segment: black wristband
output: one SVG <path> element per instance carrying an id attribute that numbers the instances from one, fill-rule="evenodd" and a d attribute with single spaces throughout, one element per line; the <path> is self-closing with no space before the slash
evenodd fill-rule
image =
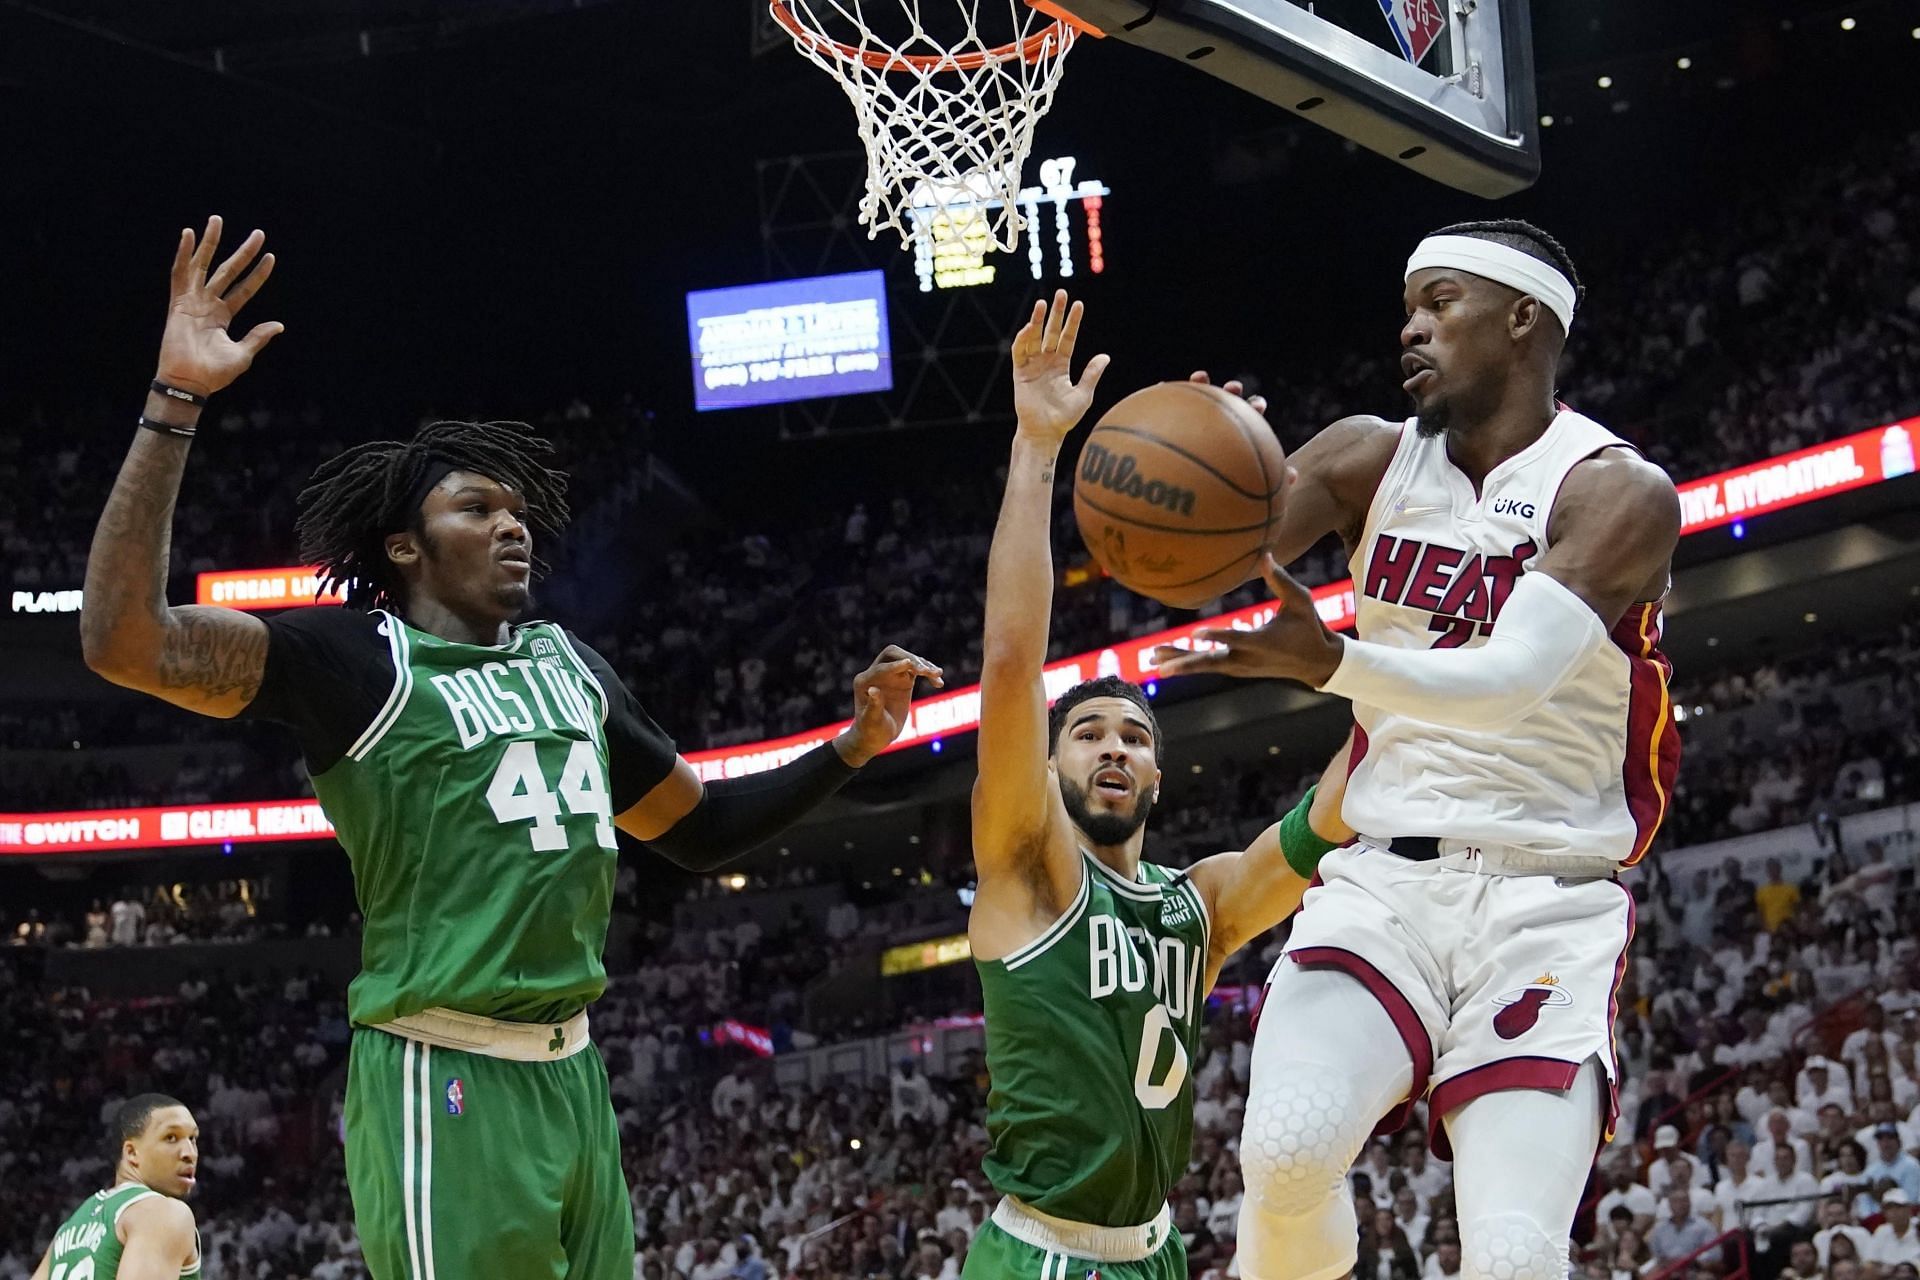
<path id="1" fill-rule="evenodd" d="M 197 434 L 197 427 L 154 420 L 142 415 L 137 419 L 139 427 L 161 434 L 178 438 L 190 439 Z"/>
<path id="2" fill-rule="evenodd" d="M 742 778 L 721 780 L 707 785 L 702 799 L 664 834 L 645 843 L 686 870 L 709 871 L 779 835 L 845 785 L 858 771 L 844 762 L 830 740 L 776 769 Z"/>
<path id="3" fill-rule="evenodd" d="M 207 398 L 183 389 L 175 387 L 156 379 L 150 383 L 151 390 L 169 398 L 185 402 L 196 407 L 204 407 L 208 402 Z"/>

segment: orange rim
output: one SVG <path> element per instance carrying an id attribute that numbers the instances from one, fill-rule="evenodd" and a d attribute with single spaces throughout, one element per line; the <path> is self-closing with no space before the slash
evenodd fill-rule
<path id="1" fill-rule="evenodd" d="M 972 71 L 991 64 L 1017 60 L 1033 63 L 1060 51 L 1069 38 L 1069 23 L 1056 19 L 1023 40 L 965 54 L 920 55 L 881 50 L 866 50 L 834 40 L 808 27 L 792 10 L 786 0 L 770 0 L 770 14 L 797 41 L 811 49 L 884 72 L 906 66 L 925 73 L 943 70 Z"/>

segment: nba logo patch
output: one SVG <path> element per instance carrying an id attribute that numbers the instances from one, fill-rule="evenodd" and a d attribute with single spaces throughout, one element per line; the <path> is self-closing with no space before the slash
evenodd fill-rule
<path id="1" fill-rule="evenodd" d="M 1402 54 L 1411 65 L 1418 66 L 1445 28 L 1444 0 L 1377 0 Z"/>
<path id="2" fill-rule="evenodd" d="M 448 1079 L 445 1092 L 446 1108 L 448 1114 L 457 1116 L 463 1114 L 464 1107 L 462 1082 L 458 1077 Z"/>

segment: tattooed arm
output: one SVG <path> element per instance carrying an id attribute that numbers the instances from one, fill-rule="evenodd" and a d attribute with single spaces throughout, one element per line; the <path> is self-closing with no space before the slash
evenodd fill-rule
<path id="1" fill-rule="evenodd" d="M 200 714 L 225 718 L 237 715 L 257 694 L 267 655 L 267 628 L 257 617 L 220 607 L 168 606 L 165 597 L 172 517 L 191 438 L 144 430 L 137 432 L 95 531 L 86 571 L 81 622 L 83 653 L 90 668 L 115 683 L 146 692 Z M 270 253 L 248 274 L 265 238 L 257 230 L 209 276 L 208 268 L 219 242 L 220 220 L 215 217 L 198 243 L 191 231 L 182 231 L 172 269 L 172 299 L 156 376 L 159 381 L 204 397 L 232 383 L 282 328 L 277 322 L 258 325 L 238 342 L 227 334 L 227 325 L 271 273 L 274 260 Z M 153 391 L 144 410 L 148 419 L 190 429 L 197 424 L 199 409 Z"/>

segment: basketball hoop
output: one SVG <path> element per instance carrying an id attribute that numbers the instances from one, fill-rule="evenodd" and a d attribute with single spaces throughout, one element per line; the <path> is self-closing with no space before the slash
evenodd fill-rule
<path id="1" fill-rule="evenodd" d="M 1046 17 L 1022 0 L 770 0 L 771 16 L 791 35 L 798 50 L 833 76 L 854 106 L 859 134 L 868 158 L 867 184 L 857 215 L 872 240 L 884 226 L 899 232 L 905 249 L 937 226 L 942 234 L 990 242 L 1005 252 L 1015 248 L 1024 223 L 1019 211 L 1020 175 L 1038 120 L 1046 113 L 1078 30 L 1064 19 Z M 992 45 L 980 32 L 980 9 L 1006 5 L 1008 41 Z M 923 4 L 952 6 L 940 35 L 928 30 L 921 11 Z M 893 10 L 880 25 L 894 35 L 885 39 L 870 22 L 866 10 Z"/>

